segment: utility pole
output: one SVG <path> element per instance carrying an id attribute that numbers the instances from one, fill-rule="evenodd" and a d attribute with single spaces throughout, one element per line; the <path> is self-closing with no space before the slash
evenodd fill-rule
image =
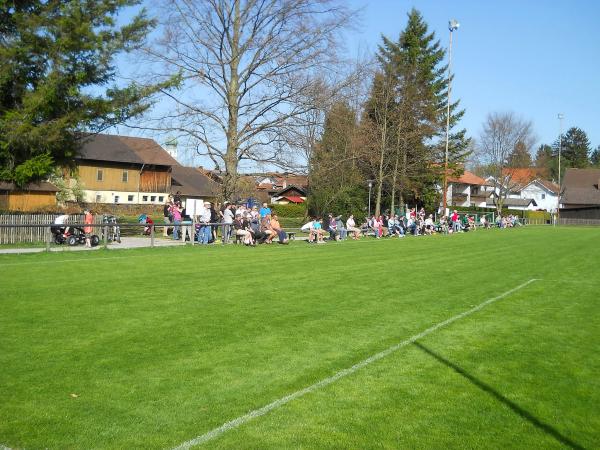
<path id="1" fill-rule="evenodd" d="M 451 75 L 452 53 L 452 38 L 453 32 L 459 28 L 460 24 L 454 19 L 449 21 L 448 27 L 450 32 L 449 41 L 449 57 L 448 70 L 447 105 L 446 130 L 445 155 L 444 174 L 443 199 L 443 215 L 447 215 L 447 195 L 448 183 L 447 179 L 448 175 L 448 162 L 449 140 L 450 103 L 451 93 Z"/>
<path id="2" fill-rule="evenodd" d="M 560 113 L 558 114 L 559 124 L 559 141 L 558 164 L 558 180 L 559 190 L 557 198 L 556 221 L 556 225 L 560 224 L 559 223 L 560 213 L 560 200 L 562 187 L 561 176 L 561 162 L 562 140 L 562 133 L 564 114 Z"/>

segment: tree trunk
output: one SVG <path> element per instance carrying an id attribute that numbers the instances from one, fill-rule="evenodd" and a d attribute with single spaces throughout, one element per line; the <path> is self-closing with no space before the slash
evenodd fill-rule
<path id="1" fill-rule="evenodd" d="M 404 209 L 405 202 L 404 195 L 403 197 L 405 187 L 404 183 L 406 178 L 406 169 L 407 159 L 406 150 L 404 147 L 402 150 L 402 164 L 400 176 L 399 189 L 399 197 L 400 207 Z"/>
<path id="2" fill-rule="evenodd" d="M 392 184 L 391 199 L 391 213 L 394 214 L 395 212 L 395 197 L 397 178 L 399 162 L 399 156 L 398 151 L 396 154 L 394 171 L 393 172 Z"/>
<path id="3" fill-rule="evenodd" d="M 385 154 L 387 138 L 387 116 L 382 124 L 381 137 L 381 142 L 379 163 L 377 177 L 377 191 L 375 207 L 375 215 L 379 217 L 381 210 L 381 203 L 383 182 L 384 164 L 385 158 Z"/>
<path id="4" fill-rule="evenodd" d="M 240 10 L 240 2 L 235 2 L 235 6 L 232 35 L 231 39 L 232 57 L 229 68 L 230 76 L 227 92 L 228 110 L 228 126 L 226 134 L 227 142 L 227 149 L 224 157 L 225 175 L 223 182 L 223 191 L 224 199 L 230 199 L 237 195 L 238 139 L 239 97 L 239 57 L 240 27 L 241 23 Z"/>

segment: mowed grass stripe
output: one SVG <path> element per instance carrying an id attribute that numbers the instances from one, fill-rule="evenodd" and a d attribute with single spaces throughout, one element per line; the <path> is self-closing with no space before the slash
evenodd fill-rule
<path id="1" fill-rule="evenodd" d="M 582 300 L 592 294 L 590 287 L 582 293 L 582 299 L 576 302 L 549 292 L 542 282 L 537 282 L 524 290 L 418 341 L 421 346 L 410 346 L 349 377 L 303 398 L 210 442 L 210 448 L 310 448 L 339 447 L 341 443 L 353 448 L 595 448 L 600 436 L 600 416 L 595 413 L 600 397 L 600 384 L 595 374 L 600 368 L 600 360 L 581 353 L 581 349 L 598 342 L 599 319 L 596 314 L 591 322 L 581 320 L 597 310 L 597 303 Z"/>
<path id="2" fill-rule="evenodd" d="M 337 372 L 332 376 L 319 381 L 312 385 L 276 400 L 261 408 L 252 411 L 204 434 L 178 445 L 174 450 L 186 450 L 194 446 L 200 445 L 217 438 L 223 434 L 240 426 L 256 418 L 266 414 L 285 405 L 290 402 L 331 384 L 364 368 L 417 341 L 436 331 L 468 316 L 501 299 L 506 297 L 538 280 L 531 279 L 508 291 L 481 303 L 477 306 L 437 324 L 405 340 L 367 358 L 350 367 Z"/>
<path id="3" fill-rule="evenodd" d="M 122 253 L 144 257 L 93 263 L 20 268 L 3 268 L 0 328 L 8 331 L 0 336 L 0 388 L 6 401 L 0 407 L 0 441 L 12 446 L 61 448 L 168 447 L 271 401 L 326 377 L 473 305 L 473 299 L 487 298 L 525 279 L 558 275 L 560 265 L 581 264 L 585 269 L 594 259 L 587 251 L 599 236 L 593 230 L 577 233 L 538 229 L 480 232 L 456 236 L 382 241 L 369 241 L 313 246 L 298 242 L 286 247 L 227 247 L 130 250 Z M 43 260 L 60 260 L 61 255 L 43 255 Z M 2 258 L 2 262 L 23 261 L 17 257 Z M 77 399 L 69 398 L 71 392 L 79 394 Z"/>

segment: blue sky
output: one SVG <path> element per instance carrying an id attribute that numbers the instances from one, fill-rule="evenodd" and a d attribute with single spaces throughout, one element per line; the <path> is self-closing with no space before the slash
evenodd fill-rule
<path id="1" fill-rule="evenodd" d="M 406 25 L 407 13 L 413 7 L 419 10 L 429 26 L 444 47 L 448 46 L 448 20 L 455 17 L 460 23 L 460 27 L 453 35 L 453 72 L 455 76 L 452 89 L 453 100 L 458 98 L 466 112 L 462 120 L 462 127 L 466 128 L 468 135 L 477 139 L 486 116 L 490 112 L 512 111 L 522 118 L 532 121 L 538 139 L 533 154 L 541 143 L 551 144 L 558 138 L 559 128 L 558 112 L 564 113 L 563 132 L 574 125 L 582 129 L 588 134 L 592 148 L 600 146 L 600 0 L 408 0 L 347 0 L 352 8 L 363 8 L 358 26 L 347 35 L 346 50 L 351 56 L 357 57 L 366 53 L 374 54 L 383 34 L 395 40 Z M 121 73 L 127 73 L 134 70 L 128 57 L 118 59 Z M 140 134 L 139 130 L 118 127 L 114 132 L 125 134 Z M 207 165 L 212 165 L 207 161 L 193 161 Z"/>
<path id="2" fill-rule="evenodd" d="M 564 113 L 563 130 L 575 125 L 586 132 L 594 149 L 600 143 L 600 1 L 594 0 L 520 0 L 415 0 L 350 0 L 354 6 L 364 7 L 360 28 L 349 36 L 347 51 L 356 52 L 358 48 L 375 51 L 381 39 L 381 33 L 396 40 L 406 24 L 406 13 L 413 7 L 419 10 L 444 47 L 448 46 L 448 20 L 455 17 L 460 23 L 460 28 L 453 35 L 453 71 L 455 76 L 452 97 L 461 99 L 461 106 L 467 110 L 462 122 L 470 136 L 477 137 L 487 114 L 494 111 L 512 111 L 523 118 L 533 122 L 539 144 L 553 142 L 559 135 L 558 112 Z"/>

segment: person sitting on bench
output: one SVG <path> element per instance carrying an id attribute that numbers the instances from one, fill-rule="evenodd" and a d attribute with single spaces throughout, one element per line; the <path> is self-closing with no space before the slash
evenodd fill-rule
<path id="1" fill-rule="evenodd" d="M 347 220 L 346 223 L 346 228 L 348 233 L 352 233 L 353 235 L 353 239 L 355 240 L 359 240 L 361 231 L 358 227 L 357 229 L 355 221 L 353 215 L 350 215 Z"/>
<path id="2" fill-rule="evenodd" d="M 324 238 L 325 231 L 323 230 L 322 225 L 322 219 L 318 216 L 313 222 L 310 230 L 315 239 L 317 244 L 320 244 L 325 243 Z"/>
<path id="3" fill-rule="evenodd" d="M 289 242 L 288 236 L 286 232 L 282 229 L 280 224 L 278 218 L 277 214 L 273 214 L 270 221 L 269 226 L 270 224 L 270 229 L 277 234 L 278 238 L 278 242 L 281 244 L 288 244 Z"/>
<path id="4" fill-rule="evenodd" d="M 233 224 L 236 236 L 240 236 L 242 238 L 244 245 L 255 245 L 254 243 L 253 236 L 249 229 L 250 227 L 248 222 L 242 218 L 241 214 L 237 214 Z"/>

